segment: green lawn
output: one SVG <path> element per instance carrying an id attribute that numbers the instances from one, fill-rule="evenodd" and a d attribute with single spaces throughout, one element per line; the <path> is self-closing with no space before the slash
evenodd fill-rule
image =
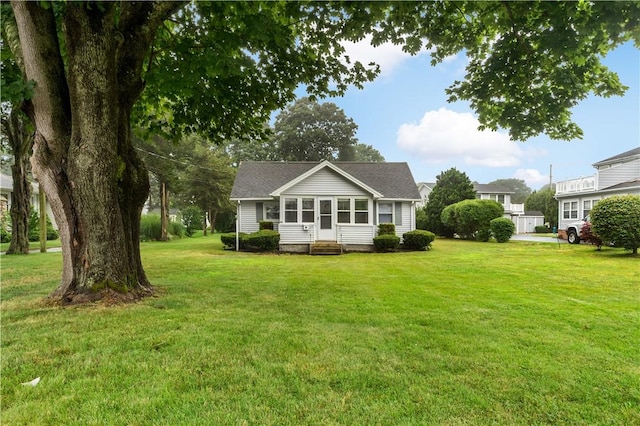
<path id="1" fill-rule="evenodd" d="M 240 425 L 329 425 L 522 424 L 621 425 L 640 424 L 640 258 L 606 247 L 599 253 L 589 246 L 512 242 L 505 244 L 436 240 L 432 251 L 415 253 L 357 254 L 329 257 L 236 253 L 222 250 L 218 235 L 141 245 L 147 274 L 159 290 L 159 296 L 128 306 L 47 307 L 41 300 L 56 287 L 61 265 L 61 253 L 2 256 L 1 424 Z M 41 382 L 33 388 L 19 384 L 41 376 Z"/>

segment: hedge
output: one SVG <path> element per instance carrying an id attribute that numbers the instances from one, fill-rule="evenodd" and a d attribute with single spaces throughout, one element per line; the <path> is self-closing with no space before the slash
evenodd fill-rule
<path id="1" fill-rule="evenodd" d="M 240 233 L 238 238 L 239 242 L 239 250 L 264 251 L 273 251 L 279 248 L 280 235 L 277 231 L 269 230 L 261 230 L 250 234 L 244 233 Z M 226 249 L 236 249 L 236 233 L 226 233 L 221 235 L 221 241 Z"/>
<path id="2" fill-rule="evenodd" d="M 397 250 L 400 244 L 400 238 L 395 235 L 379 235 L 373 239 L 374 244 L 376 251 L 380 252 L 384 252 L 393 251 Z"/>
<path id="3" fill-rule="evenodd" d="M 498 243 L 503 243 L 508 241 L 515 232 L 515 224 L 509 219 L 503 217 L 492 219 L 490 223 L 492 233 L 494 237 Z"/>
<path id="4" fill-rule="evenodd" d="M 413 250 L 422 251 L 430 249 L 432 243 L 435 239 L 435 234 L 429 231 L 421 230 L 414 230 L 403 234 L 403 247 L 408 250 Z"/>

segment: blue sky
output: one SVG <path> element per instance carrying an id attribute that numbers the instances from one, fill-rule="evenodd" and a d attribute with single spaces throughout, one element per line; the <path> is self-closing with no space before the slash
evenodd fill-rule
<path id="1" fill-rule="evenodd" d="M 349 55 L 366 63 L 372 60 L 381 65 L 381 75 L 363 89 L 351 88 L 343 97 L 320 100 L 336 103 L 358 126 L 357 138 L 359 142 L 371 145 L 380 151 L 387 161 L 408 162 L 416 181 L 434 181 L 439 173 L 452 167 L 465 172 L 471 180 L 485 183 L 504 178 L 517 178 L 525 180 L 532 189 L 538 189 L 549 181 L 549 169 L 552 164 L 554 182 L 594 174 L 593 163 L 640 146 L 640 52 L 628 43 L 609 53 L 604 62 L 609 68 L 618 73 L 623 84 L 629 87 L 624 97 L 601 98 L 590 96 L 573 109 L 573 119 L 584 131 L 583 140 L 557 141 L 543 135 L 524 142 L 511 142 L 506 131 L 492 132 L 477 131 L 477 121 L 467 102 L 447 103 L 444 90 L 455 80 L 463 78 L 466 58 L 463 54 L 452 57 L 435 67 L 430 66 L 430 55 L 426 53 L 413 57 L 402 53 L 399 47 L 388 45 L 374 49 L 365 42 L 346 46 Z"/>

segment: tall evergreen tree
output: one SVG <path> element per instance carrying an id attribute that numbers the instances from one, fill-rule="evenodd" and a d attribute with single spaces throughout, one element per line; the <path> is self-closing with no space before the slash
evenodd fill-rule
<path id="1" fill-rule="evenodd" d="M 438 235 L 445 236 L 450 238 L 454 236 L 454 229 L 445 225 L 441 219 L 442 211 L 448 206 L 466 199 L 474 199 L 476 195 L 473 185 L 466 173 L 458 171 L 455 167 L 443 172 L 437 176 L 435 185 L 424 208 L 426 215 L 425 225 L 428 230 Z"/>

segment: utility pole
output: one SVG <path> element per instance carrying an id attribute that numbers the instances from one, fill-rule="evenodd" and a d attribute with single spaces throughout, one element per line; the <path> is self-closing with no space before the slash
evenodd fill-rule
<path id="1" fill-rule="evenodd" d="M 40 251 L 42 253 L 46 253 L 47 251 L 46 245 L 47 239 L 46 208 L 46 199 L 44 191 L 42 185 L 39 185 L 39 221 L 40 229 L 39 227 Z"/>

